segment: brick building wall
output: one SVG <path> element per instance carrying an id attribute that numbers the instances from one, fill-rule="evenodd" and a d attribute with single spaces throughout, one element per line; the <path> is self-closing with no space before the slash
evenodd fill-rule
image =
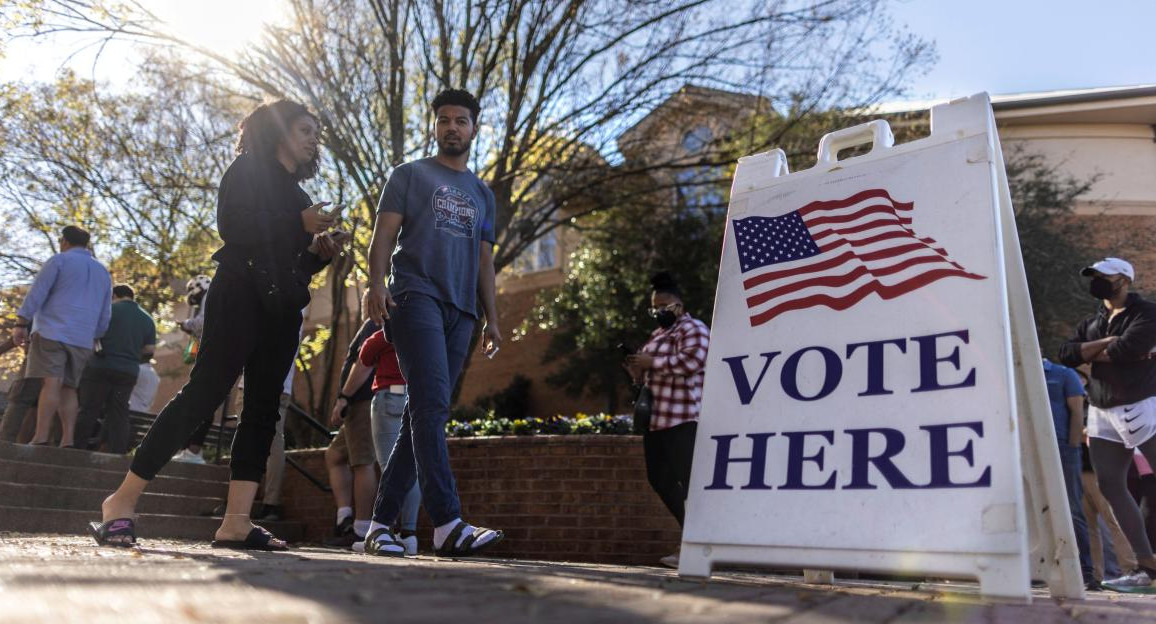
<path id="1" fill-rule="evenodd" d="M 514 331 L 530 313 L 539 290 L 518 290 L 499 293 L 498 300 L 504 342 L 498 355 L 491 360 L 476 352 L 472 354 L 469 368 L 463 382 L 458 404 L 471 406 L 477 398 L 500 391 L 507 387 L 516 375 L 522 375 L 530 379 L 529 396 L 529 416 L 547 417 L 559 414 L 570 416 L 578 412 L 595 413 L 605 410 L 605 400 L 599 397 L 585 396 L 573 397 L 548 384 L 546 378 L 556 367 L 556 363 L 543 364 L 542 359 L 551 338 L 550 332 L 534 330 L 519 340 L 512 340 Z"/>
<path id="2" fill-rule="evenodd" d="M 518 558 L 650 565 L 679 547 L 680 529 L 646 481 L 641 439 L 635 436 L 580 435 L 449 439 L 450 455 L 465 519 L 474 524 L 504 530 L 507 539 L 490 552 L 493 556 Z M 289 519 L 305 523 L 306 541 L 317 542 L 332 529 L 336 509 L 331 495 L 320 490 L 291 468 L 286 474 L 283 499 Z M 325 474 L 322 450 L 292 451 L 291 455 L 319 477 Z M 429 550 L 432 530 L 423 510 L 419 521 L 420 549 Z"/>

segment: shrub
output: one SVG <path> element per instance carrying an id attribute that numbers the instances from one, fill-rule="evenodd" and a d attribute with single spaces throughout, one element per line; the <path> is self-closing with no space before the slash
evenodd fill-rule
<path id="1" fill-rule="evenodd" d="M 630 416 L 616 416 L 608 414 L 600 414 L 590 415 L 579 413 L 572 417 L 558 415 L 547 419 L 533 417 L 516 419 L 498 418 L 492 415 L 488 418 L 479 418 L 467 421 L 454 419 L 446 424 L 446 435 L 452 437 L 500 436 L 507 435 L 558 435 L 581 434 L 622 435 L 630 434 L 632 430 L 632 420 Z"/>

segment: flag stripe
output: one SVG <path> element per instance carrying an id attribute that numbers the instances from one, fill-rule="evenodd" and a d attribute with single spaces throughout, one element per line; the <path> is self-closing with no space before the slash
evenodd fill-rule
<path id="1" fill-rule="evenodd" d="M 747 298 L 748 307 L 755 307 L 782 295 L 793 293 L 805 288 L 820 286 L 843 286 L 852 282 L 857 278 L 866 275 L 871 275 L 875 277 L 883 277 L 899 273 L 906 269 L 923 264 L 944 262 L 938 255 L 919 255 L 910 257 L 896 263 L 880 267 L 872 267 L 864 264 L 852 269 L 849 273 L 797 281 L 771 290 L 761 292 Z"/>
<path id="2" fill-rule="evenodd" d="M 899 210 L 907 211 L 913 209 L 913 202 L 896 202 L 885 189 L 869 189 L 855 194 L 843 200 L 833 200 L 813 201 L 798 210 L 803 216 L 813 211 L 845 208 L 870 199 L 883 199 L 894 206 Z"/>
<path id="3" fill-rule="evenodd" d="M 803 219 L 808 227 L 813 227 L 830 223 L 844 223 L 851 222 L 870 214 L 886 214 L 890 215 L 903 222 L 904 218 L 898 217 L 891 206 L 873 205 L 849 214 L 840 214 L 828 216 L 814 217 L 808 217 Z M 906 222 L 910 223 L 911 219 L 907 218 Z"/>
<path id="4" fill-rule="evenodd" d="M 895 220 L 887 219 L 877 219 L 853 226 L 843 227 L 832 227 L 819 232 L 812 233 L 813 237 L 817 242 L 819 238 L 831 235 L 845 235 L 861 233 L 873 229 L 883 227 L 892 226 L 896 224 Z"/>
<path id="5" fill-rule="evenodd" d="M 876 281 L 869 282 L 846 296 L 836 297 L 821 294 L 788 301 L 773 308 L 761 312 L 751 317 L 752 326 L 760 325 L 787 311 L 818 306 L 824 306 L 839 311 L 845 310 L 874 292 L 887 301 L 941 279 L 949 277 L 964 277 L 970 279 L 984 279 L 984 277 L 954 269 L 937 269 L 916 276 L 904 282 L 891 286 L 886 286 Z"/>
<path id="6" fill-rule="evenodd" d="M 849 250 L 839 255 L 830 259 L 811 265 L 807 265 L 787 270 L 775 271 L 763 273 L 749 278 L 744 281 L 744 288 L 748 289 L 766 282 L 793 276 L 798 275 L 821 271 L 844 264 L 848 260 L 854 257 L 854 253 Z"/>
<path id="7" fill-rule="evenodd" d="M 927 248 L 932 250 L 941 255 L 945 261 L 952 264 L 956 264 L 953 260 L 948 257 L 946 250 L 939 247 L 934 247 L 930 245 L 936 242 L 930 239 L 916 239 L 908 234 L 906 235 L 890 237 L 880 240 L 887 240 L 891 238 L 900 238 L 908 240 L 916 240 L 920 242 L 903 246 L 905 250 L 909 250 L 913 248 Z M 864 242 L 848 239 L 844 239 L 832 244 L 826 244 L 820 245 L 820 250 L 825 252 L 845 246 L 860 247 L 882 241 Z M 869 260 L 877 258 L 870 254 L 885 251 L 885 249 L 881 249 L 868 253 L 855 253 L 859 258 Z"/>

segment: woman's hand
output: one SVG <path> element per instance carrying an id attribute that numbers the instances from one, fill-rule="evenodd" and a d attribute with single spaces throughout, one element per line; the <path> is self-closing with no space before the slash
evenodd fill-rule
<path id="1" fill-rule="evenodd" d="M 653 366 L 654 362 L 654 357 L 648 354 L 640 353 L 636 353 L 626 357 L 626 367 L 642 371 L 650 370 Z"/>
<path id="2" fill-rule="evenodd" d="M 308 233 L 313 234 L 319 234 L 329 229 L 334 224 L 334 217 L 321 212 L 321 208 L 328 206 L 330 202 L 319 202 L 301 211 L 301 217 L 304 230 Z"/>
<path id="3" fill-rule="evenodd" d="M 338 230 L 333 232 L 324 232 L 319 234 L 315 234 L 313 241 L 307 250 L 316 255 L 323 260 L 328 260 L 341 253 L 344 244 L 350 240 L 350 235 L 343 231 Z"/>

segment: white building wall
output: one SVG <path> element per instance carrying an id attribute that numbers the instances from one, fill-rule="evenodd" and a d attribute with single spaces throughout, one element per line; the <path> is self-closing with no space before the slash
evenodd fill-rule
<path id="1" fill-rule="evenodd" d="M 1077 208 L 1077 213 L 1156 215 L 1156 144 L 1153 127 L 1141 124 L 1042 124 L 1004 126 L 999 130 L 1006 154 L 1015 146 L 1021 146 L 1028 151 L 1040 153 L 1067 173 L 1079 179 L 1099 178 Z"/>

